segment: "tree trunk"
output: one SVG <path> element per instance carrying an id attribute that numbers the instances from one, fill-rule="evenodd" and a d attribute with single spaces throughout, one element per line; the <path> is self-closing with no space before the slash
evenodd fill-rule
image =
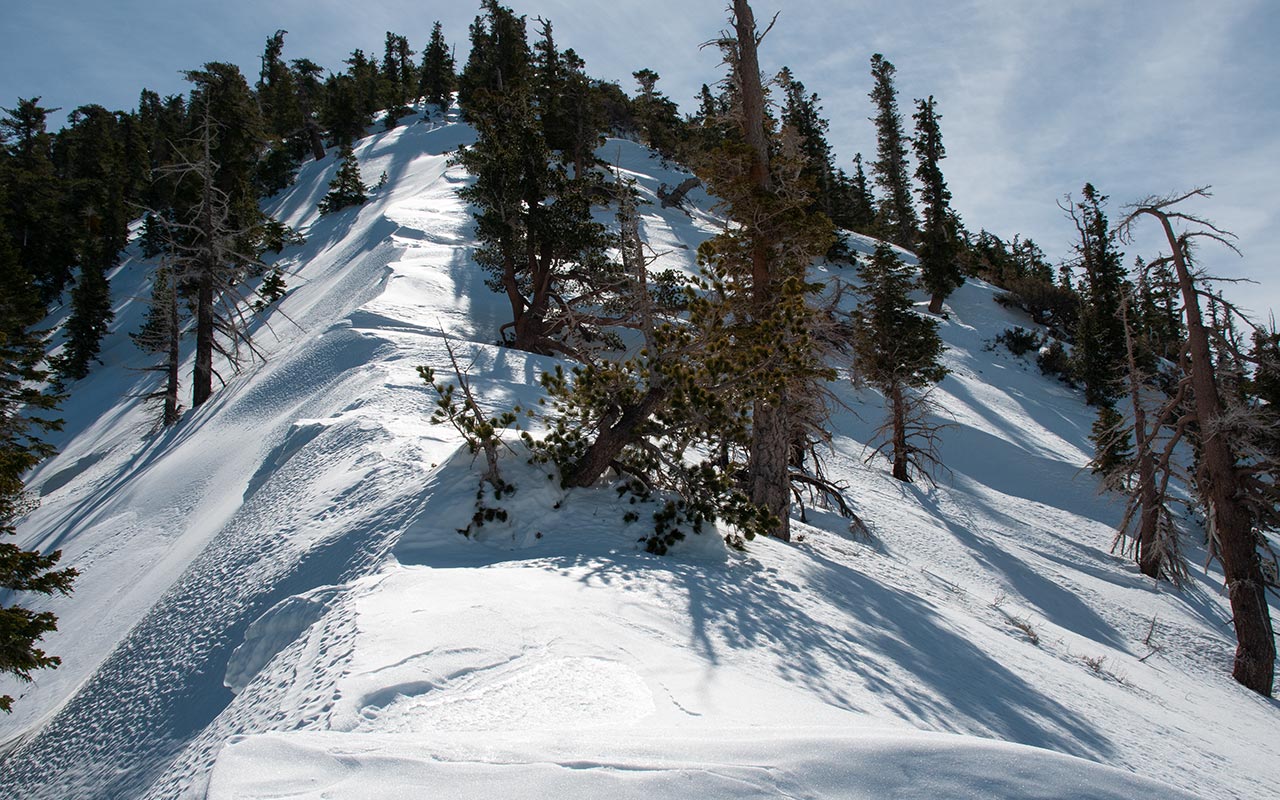
<path id="1" fill-rule="evenodd" d="M 790 488 L 788 418 L 785 401 L 774 404 L 758 399 L 754 406 L 752 422 L 749 474 L 751 501 L 777 518 L 778 526 L 772 534 L 785 541 L 790 541 Z"/>
<path id="2" fill-rule="evenodd" d="M 780 521 L 774 535 L 789 541 L 790 477 L 788 465 L 790 437 L 789 414 L 785 396 L 772 403 L 760 398 L 754 403 L 748 472 L 752 502 L 773 514 Z M 742 103 L 741 127 L 745 141 L 753 151 L 750 172 L 751 183 L 762 194 L 771 190 L 768 141 L 765 126 L 765 98 L 760 76 L 754 15 L 747 0 L 733 0 L 735 33 L 737 41 L 735 70 Z M 766 230 L 752 230 L 752 298 L 757 323 L 767 317 L 774 298 L 775 270 L 773 262 L 773 248 Z"/>
<path id="3" fill-rule="evenodd" d="M 665 399 L 666 391 L 660 387 L 651 387 L 638 403 L 626 409 L 616 423 L 601 432 L 583 455 L 571 466 L 563 481 L 564 487 L 585 487 L 593 485 L 604 473 L 627 445 L 636 440 L 635 431 Z"/>
<path id="4" fill-rule="evenodd" d="M 906 400 L 901 383 L 895 383 L 890 392 L 892 420 L 892 437 L 893 459 L 892 474 L 894 478 L 904 482 L 912 482 L 909 473 L 907 437 L 906 432 Z"/>
<path id="5" fill-rule="evenodd" d="M 1135 557 L 1141 572 L 1154 579 L 1159 579 L 1161 562 L 1156 543 L 1160 509 L 1160 499 L 1156 484 L 1156 464 L 1148 434 L 1145 409 L 1141 400 L 1141 388 L 1138 366 L 1128 313 L 1129 299 L 1126 295 L 1121 304 L 1121 317 L 1124 325 L 1129 389 L 1134 421 L 1133 430 L 1136 451 L 1134 456 L 1138 467 L 1139 507 L 1139 525 Z"/>
<path id="6" fill-rule="evenodd" d="M 196 336 L 196 355 L 193 373 L 193 393 L 192 404 L 193 408 L 198 407 L 209 399 L 212 389 L 212 360 L 215 329 L 214 310 L 214 295 L 211 275 L 207 272 L 201 275 L 197 291 Z"/>
<path id="7" fill-rule="evenodd" d="M 169 295 L 166 299 L 168 332 L 166 367 L 166 385 L 162 419 L 165 426 L 175 425 L 179 418 L 179 409 L 178 396 L 180 385 L 180 358 L 181 324 L 179 313 L 176 278 L 170 275 L 169 284 Z"/>
<path id="8" fill-rule="evenodd" d="M 325 158 L 326 154 L 319 128 L 314 122 L 308 121 L 306 128 L 312 153 L 316 161 L 321 161 Z"/>
<path id="9" fill-rule="evenodd" d="M 928 307 L 929 313 L 936 315 L 941 314 L 943 304 L 945 297 L 941 294 L 936 292 L 931 295 L 931 298 Z"/>
<path id="10" fill-rule="evenodd" d="M 1234 658 L 1233 677 L 1244 686 L 1268 697 L 1272 694 L 1276 651 L 1272 626 L 1251 518 L 1241 500 L 1241 488 L 1234 455 L 1226 439 L 1217 430 L 1222 411 L 1208 335 L 1203 325 L 1198 295 L 1184 255 L 1183 244 L 1175 235 L 1168 217 L 1156 209 L 1143 209 L 1140 213 L 1148 213 L 1160 220 L 1169 243 L 1184 302 L 1195 408 L 1200 430 L 1206 434 L 1201 443 L 1201 470 L 1211 527 L 1218 539 L 1220 557 L 1228 589 L 1238 647 Z"/>

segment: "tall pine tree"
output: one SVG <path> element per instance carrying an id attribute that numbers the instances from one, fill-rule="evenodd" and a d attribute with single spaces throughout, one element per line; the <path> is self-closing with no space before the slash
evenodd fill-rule
<path id="1" fill-rule="evenodd" d="M 895 244 L 910 249 L 916 245 L 918 223 L 912 200 L 907 160 L 907 142 L 897 104 L 896 91 L 893 80 L 897 69 L 878 52 L 871 57 L 871 72 L 874 82 L 870 97 L 876 107 L 876 116 L 872 118 L 877 131 L 877 155 L 872 167 L 872 174 L 883 195 L 878 207 L 878 224 L 884 237 Z"/>
<path id="2" fill-rule="evenodd" d="M 946 156 L 938 123 L 942 116 L 937 113 L 935 99 L 931 96 L 926 100 L 917 100 L 917 112 L 912 116 L 916 123 L 916 134 L 913 144 L 917 160 L 916 176 L 920 183 L 919 191 L 924 209 L 924 219 L 917 250 L 921 272 L 921 282 L 930 294 L 929 312 L 935 314 L 941 313 L 943 301 L 965 281 L 959 265 L 959 245 L 955 219 L 950 207 L 951 195 L 946 185 L 939 163 Z"/>

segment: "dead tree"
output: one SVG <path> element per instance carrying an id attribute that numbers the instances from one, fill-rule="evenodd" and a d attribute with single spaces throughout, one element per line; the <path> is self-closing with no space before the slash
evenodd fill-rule
<path id="1" fill-rule="evenodd" d="M 1184 403 L 1186 386 L 1180 384 L 1171 400 L 1158 410 L 1150 422 L 1144 393 L 1148 391 L 1149 378 L 1140 367 L 1135 336 L 1129 310 L 1133 295 L 1125 294 L 1121 306 L 1121 318 L 1125 329 L 1126 370 L 1125 374 L 1132 414 L 1132 431 L 1135 448 L 1133 461 L 1123 467 L 1123 476 L 1105 476 L 1113 488 L 1123 488 L 1129 497 L 1112 548 L 1133 556 L 1142 573 L 1154 579 L 1165 578 L 1180 586 L 1187 574 L 1185 561 L 1179 547 L 1178 530 L 1171 508 L 1172 499 L 1168 491 L 1170 478 L 1177 473 L 1173 450 L 1182 438 L 1187 423 L 1179 419 Z M 1166 426 L 1173 430 L 1161 449 L 1159 438 Z"/>
<path id="2" fill-rule="evenodd" d="M 1232 676 L 1247 688 L 1269 697 L 1272 693 L 1276 650 L 1265 585 L 1257 550 L 1258 539 L 1246 497 L 1247 487 L 1225 426 L 1225 408 L 1216 377 L 1208 329 L 1204 326 L 1200 308 L 1200 292 L 1188 257 L 1190 241 L 1206 237 L 1234 250 L 1233 235 L 1198 217 L 1176 209 L 1179 203 L 1194 197 L 1209 197 L 1208 187 L 1200 187 L 1180 196 L 1150 197 L 1130 207 L 1130 212 L 1118 227 L 1118 234 L 1127 241 L 1138 219 L 1148 215 L 1160 224 L 1170 249 L 1183 301 L 1186 320 L 1189 378 L 1195 417 L 1201 433 L 1198 478 L 1206 505 L 1208 527 L 1222 565 L 1230 601 L 1237 642 Z M 1175 233 L 1175 223 L 1188 229 Z"/>
<path id="3" fill-rule="evenodd" d="M 660 186 L 656 194 L 663 208 L 675 207 L 684 210 L 684 205 L 685 198 L 689 191 L 701 185 L 701 180 L 696 177 L 690 177 L 681 182 L 676 188 L 670 189 L 665 183 Z"/>

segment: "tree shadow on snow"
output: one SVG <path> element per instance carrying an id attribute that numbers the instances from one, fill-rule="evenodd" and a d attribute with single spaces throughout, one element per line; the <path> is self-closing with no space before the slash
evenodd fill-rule
<path id="1" fill-rule="evenodd" d="M 910 724 L 932 730 L 989 736 L 1103 761 L 1114 754 L 1114 747 L 1101 733 L 973 644 L 964 632 L 951 627 L 926 600 L 886 586 L 848 566 L 808 550 L 803 587 L 781 578 L 778 572 L 749 558 L 720 566 L 643 557 L 574 558 L 552 563 L 586 582 L 619 583 L 638 569 L 656 573 L 654 579 L 684 588 L 692 631 L 690 646 L 712 665 L 720 665 L 730 651 L 759 651 L 772 657 L 778 675 L 832 706 L 863 713 L 874 701 Z"/>

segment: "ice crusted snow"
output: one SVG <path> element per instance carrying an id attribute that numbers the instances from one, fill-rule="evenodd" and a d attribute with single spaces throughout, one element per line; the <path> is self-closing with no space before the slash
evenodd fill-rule
<path id="1" fill-rule="evenodd" d="M 1021 318 L 993 303 L 994 288 L 973 280 L 951 297 L 942 327 L 951 374 L 937 389 L 946 465 L 938 486 L 897 484 L 864 447 L 882 412 L 877 395 L 841 383 L 829 473 L 842 481 L 872 536 L 857 539 L 834 513 L 809 507 L 796 544 L 759 540 L 734 553 L 712 535 L 693 537 L 664 558 L 637 549 L 649 515 L 630 525 L 613 490 L 562 491 L 552 476 L 513 453 L 504 460 L 520 491 L 504 501 L 511 519 L 464 540 L 478 479 L 451 428 L 428 425 L 433 398 L 414 370 L 425 363 L 449 380 L 448 337 L 487 404 L 536 404 L 538 375 L 555 361 L 492 346 L 507 313 L 473 261 L 471 215 L 454 190 L 468 179 L 447 157 L 473 134 L 453 118 L 419 115 L 356 146 L 366 181 L 389 177 L 365 206 L 320 217 L 315 213 L 336 161 L 304 165 L 297 183 L 268 206 L 308 239 L 281 255 L 290 293 L 257 326 L 268 360 L 250 366 L 171 430 L 157 432 L 135 396 L 153 387 L 127 335 L 141 320 L 148 265 L 131 256 L 111 275 L 118 316 L 95 373 L 73 387 L 57 455 L 29 477 L 43 504 L 19 528 L 24 545 L 58 549 L 82 574 L 73 597 L 43 603 L 61 618 L 46 646 L 65 661 L 29 686 L 5 683 L 19 701 L 1 725 L 0 795 L 17 798 L 236 798 L 530 797 L 1060 798 L 1274 797 L 1280 772 L 1280 708 L 1231 682 L 1232 635 L 1219 572 L 1196 568 L 1184 592 L 1149 581 L 1109 549 L 1120 508 L 1084 470 L 1091 416 L 1076 393 L 987 342 Z M 717 229 L 709 198 L 695 190 L 693 214 L 646 205 L 642 228 L 664 267 L 693 272 L 695 247 Z M 599 155 L 638 180 L 645 197 L 685 177 L 631 142 L 609 141 Z"/>

